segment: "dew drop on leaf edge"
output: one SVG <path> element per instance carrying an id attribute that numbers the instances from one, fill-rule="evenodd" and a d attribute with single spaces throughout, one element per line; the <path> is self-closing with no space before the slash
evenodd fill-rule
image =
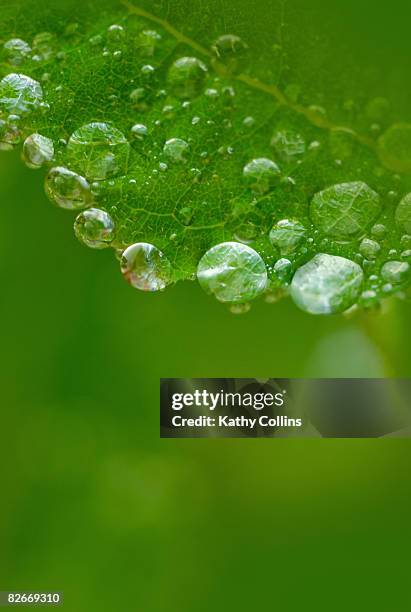
<path id="1" fill-rule="evenodd" d="M 114 222 L 110 215 L 105 211 L 95 208 L 89 208 L 79 214 L 76 218 L 74 225 L 74 232 L 79 241 L 91 248 L 96 249 L 101 249 L 109 247 L 115 236 L 115 227 Z"/>
<path id="2" fill-rule="evenodd" d="M 299 268 L 294 275 L 291 284 L 291 297 L 298 307 L 309 314 L 327 314 L 340 313 L 348 309 L 356 302 L 361 290 L 364 276 L 361 267 L 354 262 L 343 257 L 326 254 L 317 254 L 310 261 Z"/>
<path id="3" fill-rule="evenodd" d="M 254 299 L 266 289 L 267 283 L 267 271 L 263 259 L 255 250 L 244 244 L 236 242 L 225 242 L 214 246 L 203 255 L 197 267 L 197 277 L 200 285 L 206 293 L 214 295 L 219 301 L 232 303 L 247 302 Z"/>
<path id="4" fill-rule="evenodd" d="M 151 244 L 142 242 L 131 245 L 123 252 L 120 263 L 122 274 L 129 284 L 142 291 L 151 292 L 164 290 L 171 281 L 172 273 L 172 269 L 171 264 L 165 255 L 156 247 Z"/>

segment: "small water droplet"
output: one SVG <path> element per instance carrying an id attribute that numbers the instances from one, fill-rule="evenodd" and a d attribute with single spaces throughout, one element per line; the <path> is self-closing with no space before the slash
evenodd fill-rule
<path id="1" fill-rule="evenodd" d="M 64 209 L 74 210 L 84 208 L 91 205 L 92 198 L 89 184 L 85 178 L 66 168 L 62 167 L 55 167 L 50 169 L 45 182 L 45 187 L 46 193 L 50 200 L 58 206 Z"/>
<path id="2" fill-rule="evenodd" d="M 54 148 L 53 141 L 49 138 L 37 133 L 34 133 L 27 137 L 24 142 L 22 155 L 23 159 L 27 166 L 33 169 L 36 169 L 41 167 L 52 160 L 54 156 Z"/>
<path id="3" fill-rule="evenodd" d="M 290 281 L 292 273 L 292 263 L 289 259 L 285 258 L 280 258 L 275 264 L 273 269 L 274 273 L 281 282 L 286 283 Z"/>
<path id="4" fill-rule="evenodd" d="M 148 134 L 148 130 L 146 125 L 140 123 L 134 124 L 131 129 L 131 133 L 134 139 L 139 140 L 144 140 L 144 139 Z"/>
<path id="5" fill-rule="evenodd" d="M 140 54 L 145 57 L 152 57 L 154 54 L 160 42 L 162 37 L 157 31 L 153 30 L 143 30 L 138 37 L 137 43 L 139 50 Z"/>
<path id="6" fill-rule="evenodd" d="M 197 277 L 201 286 L 207 293 L 212 294 L 221 302 L 244 302 L 254 299 L 265 290 L 267 283 L 267 272 L 264 262 L 259 254 L 249 246 L 236 242 L 225 242 L 212 247 L 200 260 L 197 270 Z"/>
<path id="7" fill-rule="evenodd" d="M 202 93 L 207 72 L 207 68 L 204 63 L 194 57 L 183 57 L 176 60 L 171 66 L 168 72 L 168 82 L 175 95 L 180 98 L 194 98 L 198 96 Z"/>
<path id="8" fill-rule="evenodd" d="M 94 208 L 90 208 L 80 213 L 75 220 L 74 229 L 76 237 L 87 246 L 94 249 L 101 249 L 109 247 L 114 237 L 114 223 L 110 215 L 106 212 L 102 210 Z"/>
<path id="9" fill-rule="evenodd" d="M 113 24 L 108 27 L 107 33 L 107 37 L 108 41 L 115 43 L 121 42 L 125 37 L 125 31 L 124 27 L 118 24 Z"/>
<path id="10" fill-rule="evenodd" d="M 217 70 L 223 68 L 224 72 L 230 74 L 235 75 L 244 71 L 248 63 L 248 45 L 238 36 L 231 34 L 226 34 L 219 37 L 214 43 L 212 47 L 212 50 L 215 56 L 214 64 Z"/>
<path id="11" fill-rule="evenodd" d="M 102 180 L 125 172 L 127 168 L 130 147 L 126 138 L 120 131 L 107 123 L 95 122 L 83 126 L 75 131 L 69 139 L 67 147 L 67 154 L 70 165 L 76 170 L 80 172 L 89 180 Z"/>
<path id="12" fill-rule="evenodd" d="M 54 52 L 54 49 L 56 42 L 55 38 L 53 34 L 49 32 L 42 32 L 37 34 L 33 40 L 33 44 L 32 44 L 34 55 L 32 60 L 39 61 L 45 61 L 50 60 Z"/>
<path id="13" fill-rule="evenodd" d="M 124 277 L 132 286 L 140 290 L 150 292 L 163 290 L 171 282 L 172 270 L 170 262 L 162 252 L 154 245 L 142 242 L 131 245 L 123 252 L 121 260 L 121 270 Z"/>
<path id="14" fill-rule="evenodd" d="M 166 157 L 171 161 L 175 163 L 184 163 L 187 161 L 186 157 L 189 150 L 189 144 L 185 140 L 178 138 L 173 138 L 166 141 L 163 148 L 163 152 Z"/>
<path id="15" fill-rule="evenodd" d="M 194 213 L 193 209 L 189 207 L 184 207 L 178 211 L 177 216 L 181 223 L 186 226 L 190 225 L 192 221 Z"/>
<path id="16" fill-rule="evenodd" d="M 269 159 L 265 158 L 255 158 L 243 167 L 243 176 L 247 184 L 255 193 L 264 194 L 269 191 L 279 183 L 280 170 L 276 163 Z"/>
<path id="17" fill-rule="evenodd" d="M 238 315 L 245 314 L 250 311 L 251 307 L 251 305 L 248 301 L 244 303 L 239 303 L 231 304 L 229 308 L 229 311 L 233 314 Z"/>
<path id="18" fill-rule="evenodd" d="M 298 133 L 289 129 L 283 129 L 277 131 L 273 136 L 271 140 L 271 145 L 275 150 L 275 151 L 280 158 L 286 161 L 299 156 L 302 156 L 305 152 L 306 147 L 304 138 Z"/>
<path id="19" fill-rule="evenodd" d="M 381 250 L 380 244 L 373 240 L 365 238 L 361 241 L 359 249 L 361 254 L 367 259 L 372 260 L 376 258 Z"/>
<path id="20" fill-rule="evenodd" d="M 283 255 L 292 255 L 304 241 L 308 230 L 298 221 L 286 219 L 282 219 L 275 224 L 270 232 L 270 240 L 274 247 L 278 248 L 282 256 Z"/>

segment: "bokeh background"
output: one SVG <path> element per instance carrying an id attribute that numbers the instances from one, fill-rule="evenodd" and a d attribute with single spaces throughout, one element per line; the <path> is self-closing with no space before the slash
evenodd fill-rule
<path id="1" fill-rule="evenodd" d="M 51 206 L 43 192 L 41 175 L 24 167 L 17 152 L 0 154 L 0 404 L 0 590 L 62 590 L 67 611 L 190 611 L 272 609 L 364 610 L 399 611 L 410 609 L 408 560 L 410 479 L 410 441 L 397 439 L 359 440 L 159 440 L 159 377 L 410 377 L 411 304 L 395 299 L 377 313 L 366 313 L 353 318 L 307 316 L 286 300 L 273 305 L 257 302 L 248 314 L 237 317 L 203 294 L 195 283 L 181 284 L 160 295 L 138 293 L 123 281 L 112 253 L 87 250 L 73 238 L 71 216 Z M 409 9 L 397 0 L 383 7 L 370 2 L 312 3 L 309 13 L 322 29 L 329 19 L 335 24 L 336 43 L 344 37 L 344 47 L 352 49 L 351 64 L 360 53 L 364 65 L 392 66 L 387 78 L 397 93 L 398 112 L 405 111 L 410 80 L 398 91 L 410 58 Z M 249 13 L 261 14 L 262 2 L 239 3 L 243 30 Z M 261 18 L 257 25 L 267 38 Z"/>

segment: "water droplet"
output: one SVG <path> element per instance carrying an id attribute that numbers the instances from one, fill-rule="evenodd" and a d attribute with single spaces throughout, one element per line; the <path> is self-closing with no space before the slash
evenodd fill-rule
<path id="1" fill-rule="evenodd" d="M 194 213 L 193 209 L 189 207 L 184 207 L 178 211 L 177 216 L 181 223 L 186 226 L 190 225 L 192 221 Z"/>
<path id="2" fill-rule="evenodd" d="M 381 208 L 379 195 L 363 182 L 356 182 L 337 184 L 316 194 L 312 200 L 310 210 L 313 223 L 324 233 L 336 237 L 349 238 L 363 232 L 373 222 L 380 212 Z"/>
<path id="3" fill-rule="evenodd" d="M 376 241 L 366 238 L 361 241 L 359 249 L 361 254 L 366 258 L 370 260 L 375 259 L 378 255 L 381 249 L 380 245 Z"/>
<path id="4" fill-rule="evenodd" d="M 110 42 L 117 43 L 121 42 L 125 37 L 125 32 L 124 27 L 118 24 L 114 24 L 110 26 L 109 25 L 107 32 L 107 38 Z"/>
<path id="5" fill-rule="evenodd" d="M 89 180 L 103 180 L 126 172 L 130 148 L 127 139 L 119 130 L 106 123 L 94 122 L 83 126 L 74 132 L 68 142 L 67 153 L 70 164 L 74 169 L 80 172 Z"/>
<path id="6" fill-rule="evenodd" d="M 292 273 L 292 262 L 288 259 L 284 258 L 280 258 L 275 264 L 273 270 L 275 274 L 280 281 L 284 283 L 288 283 L 290 281 Z"/>
<path id="7" fill-rule="evenodd" d="M 248 186 L 255 192 L 259 194 L 265 194 L 279 183 L 280 170 L 276 163 L 269 159 L 265 158 L 254 159 L 244 166 L 243 171 L 243 176 Z"/>
<path id="8" fill-rule="evenodd" d="M 378 140 L 378 151 L 381 162 L 389 169 L 399 172 L 407 172 L 411 170 L 411 124 L 405 123 L 399 123 L 391 126 Z"/>
<path id="9" fill-rule="evenodd" d="M 15 145 L 19 144 L 21 138 L 21 134 L 19 129 L 17 125 L 12 122 L 0 119 L 0 150 L 12 150 Z"/>
<path id="10" fill-rule="evenodd" d="M 121 260 L 121 271 L 127 281 L 134 287 L 140 290 L 150 292 L 163 290 L 171 282 L 172 270 L 170 262 L 162 252 L 154 245 L 142 242 L 131 245 L 123 252 Z"/>
<path id="11" fill-rule="evenodd" d="M 38 61 L 45 61 L 49 60 L 52 56 L 54 51 L 55 42 L 55 38 L 52 33 L 46 32 L 41 32 L 34 37 L 33 44 L 33 51 L 35 55 L 33 56 L 33 60 Z"/>
<path id="12" fill-rule="evenodd" d="M 175 163 L 184 163 L 187 161 L 186 156 L 189 150 L 189 144 L 185 140 L 178 138 L 173 138 L 166 141 L 163 148 L 163 152 L 166 157 L 171 161 Z"/>
<path id="13" fill-rule="evenodd" d="M 411 193 L 408 193 L 400 202 L 396 210 L 395 217 L 397 223 L 400 228 L 406 232 L 411 233 Z"/>
<path id="14" fill-rule="evenodd" d="M 25 75 L 21 74 L 12 73 L 4 77 L 0 82 L 0 112 L 3 110 L 9 113 L 25 114 L 39 107 L 43 97 L 43 93 L 41 85 L 36 81 Z"/>
<path id="15" fill-rule="evenodd" d="M 132 126 L 131 131 L 132 136 L 137 140 L 142 140 L 147 136 L 148 132 L 148 131 L 147 127 L 143 124 L 138 123 Z"/>
<path id="16" fill-rule="evenodd" d="M 239 303 L 231 304 L 229 308 L 230 312 L 233 314 L 238 315 L 245 314 L 250 311 L 251 307 L 251 304 L 247 302 L 243 303 Z"/>
<path id="17" fill-rule="evenodd" d="M 23 63 L 30 55 L 31 49 L 27 42 L 18 38 L 14 38 L 7 41 L 4 45 L 4 49 L 6 58 L 9 64 L 17 66 Z"/>
<path id="18" fill-rule="evenodd" d="M 252 243 L 256 238 L 258 234 L 258 227 L 251 221 L 245 221 L 238 227 L 237 227 L 234 235 L 236 239 L 240 242 L 247 244 Z"/>
<path id="19" fill-rule="evenodd" d="M 376 305 L 378 302 L 377 294 L 374 290 L 370 289 L 372 290 L 367 290 L 362 292 L 360 298 L 361 305 L 367 308 Z"/>
<path id="20" fill-rule="evenodd" d="M 36 169 L 51 161 L 54 156 L 54 148 L 53 141 L 49 138 L 36 133 L 34 133 L 27 137 L 24 142 L 22 155 L 24 161 L 29 168 Z"/>
<path id="21" fill-rule="evenodd" d="M 151 77 L 155 73 L 155 69 L 153 65 L 147 64 L 148 65 L 143 65 L 141 68 L 141 74 L 146 77 Z"/>
<path id="22" fill-rule="evenodd" d="M 244 302 L 254 299 L 265 290 L 267 283 L 267 272 L 264 262 L 258 253 L 249 246 L 236 242 L 225 242 L 212 247 L 200 260 L 197 270 L 197 277 L 201 286 L 207 293 L 212 294 L 221 302 Z"/>
<path id="23" fill-rule="evenodd" d="M 99 249 L 107 248 L 114 238 L 115 227 L 111 216 L 105 211 L 95 208 L 89 208 L 78 215 L 75 221 L 74 226 L 75 235 L 80 241 L 90 248 Z"/>
<path id="24" fill-rule="evenodd" d="M 388 261 L 382 266 L 381 271 L 381 275 L 383 279 L 387 282 L 394 284 L 398 284 L 406 280 L 409 276 L 410 270 L 410 266 L 408 262 L 394 261 Z"/>
<path id="25" fill-rule="evenodd" d="M 304 138 L 298 133 L 290 129 L 286 130 L 278 130 L 271 139 L 271 146 L 273 146 L 278 156 L 286 161 L 288 161 L 305 153 L 306 147 Z"/>
<path id="26" fill-rule="evenodd" d="M 387 229 L 385 225 L 381 224 L 375 224 L 371 229 L 371 234 L 377 238 L 383 238 L 387 232 Z"/>
<path id="27" fill-rule="evenodd" d="M 353 261 L 342 257 L 326 254 L 317 254 L 314 258 L 297 270 L 291 284 L 291 296 L 294 302 L 303 310 L 312 314 L 324 314 L 339 313 L 351 307 L 355 302 L 361 290 L 363 279 L 363 273 L 361 267 Z"/>
<path id="28" fill-rule="evenodd" d="M 243 121 L 243 125 L 248 128 L 250 128 L 254 126 L 255 125 L 255 121 L 254 117 L 250 116 L 246 116 Z"/>
<path id="29" fill-rule="evenodd" d="M 204 63 L 194 57 L 183 57 L 176 60 L 171 66 L 168 72 L 168 82 L 174 93 L 177 97 L 184 98 L 194 98 L 198 96 L 202 93 L 207 72 L 207 68 Z"/>
<path id="30" fill-rule="evenodd" d="M 321 143 L 318 141 L 313 141 L 309 144 L 308 149 L 309 151 L 314 153 L 318 151 L 321 147 Z"/>
<path id="31" fill-rule="evenodd" d="M 46 193 L 51 201 L 61 208 L 72 210 L 84 208 L 91 205 L 92 198 L 89 184 L 85 178 L 66 168 L 62 167 L 51 168 L 46 178 L 45 187 Z"/>
<path id="32" fill-rule="evenodd" d="M 102 44 L 103 40 L 103 37 L 99 34 L 97 34 L 89 39 L 89 43 L 93 46 L 97 46 Z"/>
<path id="33" fill-rule="evenodd" d="M 157 31 L 153 30 L 144 30 L 139 34 L 137 43 L 138 45 L 140 54 L 145 57 L 152 57 L 154 54 L 157 47 L 160 42 L 162 37 Z"/>
<path id="34" fill-rule="evenodd" d="M 213 88 L 209 88 L 205 90 L 205 95 L 210 98 L 217 98 L 219 97 L 219 93 L 217 89 Z"/>
<path id="35" fill-rule="evenodd" d="M 248 63 L 248 47 L 238 35 L 226 34 L 219 37 L 214 43 L 212 47 L 212 50 L 215 56 L 214 64 L 217 69 L 222 65 L 226 73 L 234 75 L 244 71 Z"/>
<path id="36" fill-rule="evenodd" d="M 283 255 L 290 255 L 294 253 L 300 245 L 304 242 L 307 232 L 306 228 L 299 222 L 294 220 L 284 219 L 277 222 L 272 229 L 270 233 L 270 240 L 274 247 L 278 248 L 282 256 Z"/>
<path id="37" fill-rule="evenodd" d="M 333 128 L 329 134 L 329 144 L 331 155 L 336 159 L 343 161 L 351 157 L 354 146 L 354 132 L 347 128 Z"/>

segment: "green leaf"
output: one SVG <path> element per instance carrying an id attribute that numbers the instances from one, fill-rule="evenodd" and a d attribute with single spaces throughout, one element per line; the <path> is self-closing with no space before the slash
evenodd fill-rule
<path id="1" fill-rule="evenodd" d="M 324 90 L 313 91 L 312 82 L 319 50 L 309 45 L 313 31 L 304 29 L 303 14 L 290 18 L 289 32 L 283 3 L 273 3 L 272 12 L 279 20 L 268 45 L 256 40 L 255 27 L 242 26 L 233 2 L 227 4 L 226 14 L 200 13 L 201 4 L 173 3 L 174 13 L 165 1 L 155 5 L 111 2 L 103 3 L 87 2 L 73 13 L 71 4 L 47 7 L 29 1 L 6 11 L 1 27 L 0 140 L 4 150 L 24 141 L 23 157 L 30 168 L 47 167 L 46 192 L 54 203 L 65 209 L 91 208 L 88 214 L 81 213 L 76 222 L 76 237 L 92 248 L 112 247 L 119 253 L 137 243 L 143 244 L 121 263 L 124 275 L 136 287 L 146 290 L 162 289 L 171 282 L 194 278 L 201 259 L 201 275 L 220 279 L 221 258 L 204 255 L 220 243 L 244 243 L 257 263 L 262 259 L 267 271 L 266 291 L 270 300 L 287 292 L 295 272 L 310 261 L 314 285 L 306 289 L 308 298 L 326 286 L 328 312 L 340 311 L 357 303 L 368 307 L 377 303 L 381 297 L 402 291 L 409 285 L 410 208 L 406 194 L 410 191 L 411 125 L 402 120 L 390 125 L 390 101 L 384 97 L 369 96 L 367 83 L 361 83 L 362 98 L 354 99 L 359 85 L 352 77 L 352 98 L 343 99 L 335 86 L 337 75 L 324 71 Z M 346 270 L 362 269 L 362 275 L 356 275 L 355 289 L 340 296 L 345 280 L 322 278 L 316 254 L 336 256 L 350 262 Z M 235 295 L 233 302 L 242 303 L 262 292 L 250 290 L 247 267 L 231 269 L 229 260 L 224 282 L 235 279 L 235 286 L 211 291 L 217 296 Z M 301 295 L 296 304 L 312 313 L 322 308 L 307 307 Z M 222 246 L 219 253 L 231 253 L 231 247 Z M 295 51 L 306 42 L 305 54 Z"/>

